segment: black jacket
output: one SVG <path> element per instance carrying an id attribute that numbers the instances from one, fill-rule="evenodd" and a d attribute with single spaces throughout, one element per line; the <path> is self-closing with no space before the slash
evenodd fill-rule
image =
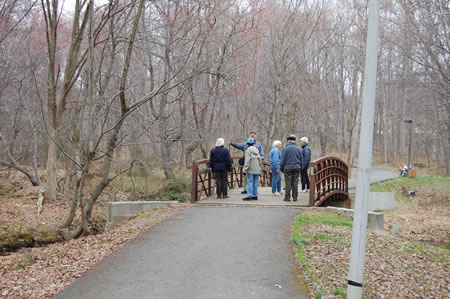
<path id="1" fill-rule="evenodd" d="M 224 146 L 219 146 L 221 147 L 216 147 L 211 150 L 210 155 L 210 160 L 209 165 L 212 169 L 214 171 L 227 170 L 231 169 L 232 165 L 232 161 L 230 153 Z"/>

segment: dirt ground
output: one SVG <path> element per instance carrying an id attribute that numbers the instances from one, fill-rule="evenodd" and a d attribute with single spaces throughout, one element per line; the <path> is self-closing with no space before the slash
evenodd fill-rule
<path id="1" fill-rule="evenodd" d="M 409 239 L 428 243 L 439 246 L 442 245 L 450 249 L 450 186 L 443 186 L 438 192 L 433 191 L 426 187 L 422 187 L 416 190 L 416 196 L 407 198 L 401 201 L 396 201 L 394 210 L 384 212 L 385 216 L 385 230 L 392 233 L 407 237 Z"/>

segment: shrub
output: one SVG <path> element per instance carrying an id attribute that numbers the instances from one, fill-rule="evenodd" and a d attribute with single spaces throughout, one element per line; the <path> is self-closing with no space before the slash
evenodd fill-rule
<path id="1" fill-rule="evenodd" d="M 164 181 L 162 186 L 158 193 L 158 198 L 161 200 L 177 200 L 181 202 L 186 202 L 190 197 L 190 184 L 189 180 L 186 176 L 182 174 L 177 174 L 174 179 L 169 179 Z"/>

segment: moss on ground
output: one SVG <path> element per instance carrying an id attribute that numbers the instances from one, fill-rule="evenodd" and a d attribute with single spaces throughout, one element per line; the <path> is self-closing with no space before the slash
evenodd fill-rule
<path id="1" fill-rule="evenodd" d="M 31 226 L 19 221 L 0 221 L 0 252 L 14 251 L 21 248 L 26 247 L 42 246 L 43 245 L 57 242 L 64 240 L 59 229 L 53 228 L 40 223 L 36 224 L 35 226 Z"/>

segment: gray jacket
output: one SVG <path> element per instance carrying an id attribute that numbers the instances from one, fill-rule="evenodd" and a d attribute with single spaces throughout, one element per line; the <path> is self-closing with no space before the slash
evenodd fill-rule
<path id="1" fill-rule="evenodd" d="M 258 175 L 261 173 L 261 169 L 260 165 L 262 161 L 261 157 L 258 150 L 255 146 L 249 146 L 245 152 L 245 160 L 243 168 L 243 171 L 246 173 Z"/>
<path id="2" fill-rule="evenodd" d="M 296 144 L 292 143 L 289 143 L 284 149 L 282 153 L 280 167 L 281 171 L 288 170 L 298 169 L 299 171 L 302 167 L 303 163 L 303 158 L 302 151 Z"/>

